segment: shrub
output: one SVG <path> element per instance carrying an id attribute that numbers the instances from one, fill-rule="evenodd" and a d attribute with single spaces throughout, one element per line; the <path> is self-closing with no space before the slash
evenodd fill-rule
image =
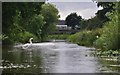
<path id="1" fill-rule="evenodd" d="M 99 28 L 97 32 L 97 30 L 89 31 L 88 30 L 82 31 L 70 36 L 68 39 L 68 41 L 79 44 L 80 45 L 88 46 L 92 46 L 94 41 L 100 36 L 100 32 Z"/>
<path id="2" fill-rule="evenodd" d="M 65 40 L 71 35 L 69 34 L 56 34 L 52 35 L 50 35 L 49 34 L 48 39 L 60 39 Z"/>
<path id="3" fill-rule="evenodd" d="M 30 38 L 35 38 L 32 40 L 36 41 L 38 38 L 34 35 L 30 33 L 25 31 L 24 33 L 18 33 L 19 38 L 18 38 L 14 41 L 19 42 L 17 41 L 24 43 L 28 42 Z"/>
<path id="4" fill-rule="evenodd" d="M 118 31 L 119 27 L 120 28 L 118 24 L 119 18 L 118 20 L 118 15 L 120 15 L 120 14 L 119 14 L 115 11 L 116 12 L 112 12 L 110 15 L 110 17 L 111 21 L 107 22 L 102 29 L 103 32 L 102 33 L 100 38 L 95 41 L 94 45 L 95 47 L 107 50 L 111 49 L 115 50 L 119 48 L 118 45 L 119 47 L 119 40 L 118 40 L 120 37 L 120 33 Z"/>

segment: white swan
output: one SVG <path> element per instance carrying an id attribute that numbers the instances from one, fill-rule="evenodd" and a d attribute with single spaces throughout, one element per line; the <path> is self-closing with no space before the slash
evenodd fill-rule
<path id="1" fill-rule="evenodd" d="M 30 43 L 25 44 L 21 47 L 24 49 L 26 49 L 32 45 L 32 42 L 33 38 L 30 38 L 29 41 Z"/>

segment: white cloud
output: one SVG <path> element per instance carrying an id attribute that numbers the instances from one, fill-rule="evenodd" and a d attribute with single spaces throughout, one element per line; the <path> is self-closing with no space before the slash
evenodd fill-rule
<path id="1" fill-rule="evenodd" d="M 55 5 L 56 5 L 57 9 L 58 8 L 60 16 L 61 16 L 60 19 L 64 19 L 64 21 L 68 14 L 69 15 L 71 13 L 75 12 L 79 15 L 83 17 L 82 18 L 88 19 L 94 16 L 95 16 L 95 14 L 97 11 L 98 10 L 103 8 L 98 8 L 96 4 L 97 3 L 89 2 L 50 2 Z"/>
<path id="2" fill-rule="evenodd" d="M 91 8 L 81 11 L 77 11 L 80 13 L 82 13 L 80 14 L 84 17 L 82 18 L 88 19 L 95 16 L 95 14 L 97 11 L 97 9 L 95 8 Z"/>

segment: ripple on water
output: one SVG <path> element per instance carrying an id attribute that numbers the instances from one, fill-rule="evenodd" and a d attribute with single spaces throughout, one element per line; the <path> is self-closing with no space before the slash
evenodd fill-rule
<path id="1" fill-rule="evenodd" d="M 18 61 L 16 63 L 16 64 L 10 62 L 11 61 L 8 61 L 8 63 L 6 63 L 10 65 L 7 66 L 0 66 L 0 68 L 9 68 L 7 67 L 16 68 L 24 68 L 28 70 L 29 69 L 34 68 L 30 71 L 32 72 L 35 71 L 35 68 L 39 68 L 45 70 L 42 72 L 51 73 L 91 73 L 113 71 L 115 70 L 110 70 L 107 68 L 112 67 L 119 67 L 119 65 L 115 64 L 111 64 L 108 66 L 105 65 L 108 64 L 109 63 L 105 63 L 103 59 L 101 63 L 97 57 L 91 56 L 91 52 L 94 51 L 94 48 L 90 48 L 82 46 L 78 46 L 77 44 L 72 44 L 64 42 L 47 42 L 45 43 L 33 43 L 31 51 L 29 50 L 21 50 L 23 52 L 19 52 L 20 50 L 21 49 L 15 49 L 18 51 L 13 52 L 9 52 L 9 54 L 13 54 L 11 55 L 15 58 L 14 60 L 10 59 L 9 60 L 14 61 Z M 18 62 L 20 62 L 20 59 L 24 64 L 17 63 Z M 16 46 L 16 47 L 20 47 L 23 45 L 18 45 L 20 46 Z M 102 64 L 100 63 L 104 64 L 104 66 L 100 65 Z M 41 59 L 37 59 L 40 57 L 41 57 Z M 39 64 L 42 63 L 42 65 Z M 22 59 L 20 58 L 23 57 Z M 42 61 L 39 61 L 40 60 Z"/>

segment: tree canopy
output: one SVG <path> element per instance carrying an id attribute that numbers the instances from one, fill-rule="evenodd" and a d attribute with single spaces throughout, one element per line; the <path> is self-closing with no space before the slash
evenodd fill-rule
<path id="1" fill-rule="evenodd" d="M 68 15 L 65 20 L 65 24 L 71 27 L 73 28 L 71 29 L 75 29 L 75 26 L 80 24 L 78 23 L 81 21 L 82 17 L 77 15 L 76 13 L 72 13 Z"/>
<path id="2" fill-rule="evenodd" d="M 98 8 L 100 6 L 104 8 L 101 10 L 97 10 L 99 11 L 95 14 L 99 17 L 99 19 L 106 21 L 110 20 L 109 19 L 109 17 L 108 19 L 106 15 L 109 11 L 110 12 L 115 9 L 112 8 L 116 5 L 112 2 L 98 2 L 97 4 Z"/>
<path id="3" fill-rule="evenodd" d="M 87 20 L 83 19 L 80 21 L 78 22 L 81 24 L 79 24 L 82 30 L 86 29 L 89 30 L 90 30 L 98 28 L 102 28 L 105 22 L 110 21 L 110 17 L 109 19 L 107 14 L 113 11 L 114 11 L 114 6 L 115 6 L 114 2 L 97 2 L 97 6 L 100 7 L 100 6 L 104 8 L 102 9 L 97 11 L 96 16 Z"/>
<path id="4" fill-rule="evenodd" d="M 5 42 L 9 43 L 10 42 L 25 42 L 31 37 L 32 37 L 38 41 L 42 41 L 43 38 L 45 38 L 45 36 L 49 34 L 49 32 L 53 31 L 54 27 L 55 29 L 54 25 L 57 23 L 58 17 L 58 11 L 56 7 L 54 5 L 50 4 L 44 4 L 44 2 L 18 2 L 20 3 L 16 2 L 3 2 L 2 7 L 2 19 L 3 27 L 2 25 L 3 30 L 2 34 L 8 37 L 9 38 L 4 39 L 3 42 L 3 43 Z"/>
<path id="5" fill-rule="evenodd" d="M 42 28 L 42 35 L 41 33 L 42 40 L 44 40 L 46 36 L 50 33 L 55 30 L 56 25 L 58 21 L 59 15 L 58 14 L 58 10 L 54 5 L 50 4 L 46 4 L 42 5 L 42 8 L 41 13 L 44 18 L 45 23 L 43 27 Z"/>

